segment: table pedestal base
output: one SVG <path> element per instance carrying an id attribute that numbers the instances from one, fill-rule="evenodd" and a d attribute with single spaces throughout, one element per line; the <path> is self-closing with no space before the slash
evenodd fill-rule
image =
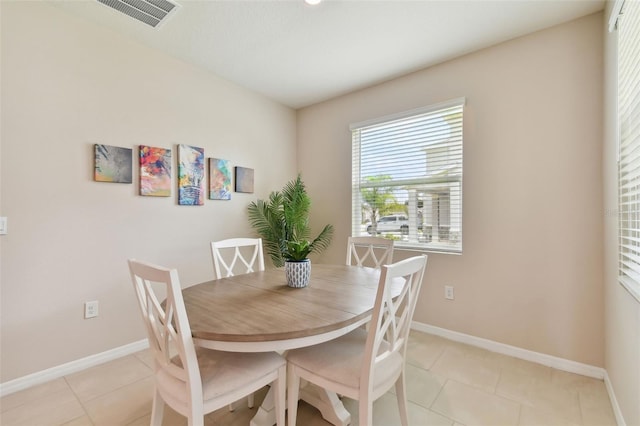
<path id="1" fill-rule="evenodd" d="M 335 393 L 329 392 L 324 389 L 307 383 L 306 386 L 300 388 L 300 399 L 317 408 L 325 420 L 337 426 L 348 426 L 351 421 L 351 416 Z M 250 426 L 272 426 L 276 423 L 275 402 L 272 388 L 270 388 L 256 414 L 250 422 Z"/>
<path id="2" fill-rule="evenodd" d="M 325 389 L 309 384 L 300 390 L 300 399 L 308 403 L 318 409 L 321 413 L 324 419 L 334 425 L 339 426 L 346 426 L 350 424 L 351 420 L 351 415 L 345 408 L 342 402 L 335 393 L 327 391 Z"/>

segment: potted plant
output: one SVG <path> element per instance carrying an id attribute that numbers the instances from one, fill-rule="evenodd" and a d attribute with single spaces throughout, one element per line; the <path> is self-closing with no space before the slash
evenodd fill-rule
<path id="1" fill-rule="evenodd" d="M 308 257 L 311 249 L 311 245 L 308 240 L 304 240 L 300 241 L 286 241 L 286 247 L 282 254 L 285 260 L 285 275 L 288 286 L 297 288 L 306 287 L 308 284 L 310 278 L 311 268 L 311 263 Z"/>
<path id="2" fill-rule="evenodd" d="M 282 190 L 272 192 L 267 200 L 259 200 L 250 203 L 248 208 L 249 220 L 253 228 L 263 240 L 263 246 L 276 268 L 284 265 L 288 284 L 293 287 L 303 287 L 307 285 L 310 274 L 310 261 L 307 256 L 312 253 L 318 253 L 327 248 L 331 241 L 333 233 L 333 227 L 329 224 L 324 227 L 317 237 L 311 239 L 311 230 L 309 224 L 309 216 L 311 201 L 300 175 L 296 179 L 287 183 Z"/>

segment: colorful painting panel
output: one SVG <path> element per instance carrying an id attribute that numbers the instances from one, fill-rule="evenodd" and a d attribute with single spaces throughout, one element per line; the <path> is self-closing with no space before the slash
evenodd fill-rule
<path id="1" fill-rule="evenodd" d="M 204 149 L 187 145 L 178 145 L 178 205 L 204 205 L 205 188 L 204 153 Z"/>
<path id="2" fill-rule="evenodd" d="M 254 170 L 250 168 L 239 167 L 235 167 L 235 191 L 241 193 L 254 193 Z"/>
<path id="3" fill-rule="evenodd" d="M 126 183 L 132 183 L 132 149 L 99 144 L 95 144 L 94 149 L 94 180 L 101 182 Z"/>
<path id="4" fill-rule="evenodd" d="M 140 195 L 144 196 L 167 197 L 171 195 L 171 149 L 153 147 L 141 145 L 139 149 L 140 177 Z"/>
<path id="5" fill-rule="evenodd" d="M 223 159 L 209 158 L 209 199 L 216 200 L 231 200 L 231 172 L 229 168 L 228 161 Z"/>

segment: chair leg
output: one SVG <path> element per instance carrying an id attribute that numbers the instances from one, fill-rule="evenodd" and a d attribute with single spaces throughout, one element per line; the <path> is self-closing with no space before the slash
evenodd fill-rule
<path id="1" fill-rule="evenodd" d="M 296 424 L 297 412 L 299 396 L 300 381 L 300 377 L 296 373 L 296 367 L 291 364 L 288 364 L 287 371 L 287 393 L 288 391 L 287 399 L 288 421 L 288 426 L 295 426 Z"/>
<path id="2" fill-rule="evenodd" d="M 358 402 L 359 406 L 359 426 L 372 426 L 372 420 L 373 416 L 372 411 L 372 407 L 373 401 L 369 399 L 368 395 L 362 395 Z"/>
<path id="3" fill-rule="evenodd" d="M 287 385 L 286 378 L 286 371 L 287 367 L 284 365 L 278 369 L 278 377 L 276 381 L 272 385 L 272 389 L 274 393 L 275 399 L 276 421 L 276 426 L 285 426 L 286 395 L 286 389 Z"/>
<path id="4" fill-rule="evenodd" d="M 152 405 L 151 422 L 150 422 L 152 426 L 161 426 L 162 424 L 164 409 L 164 405 L 165 405 L 164 401 L 160 395 L 158 390 L 155 390 L 155 392 Z"/>
<path id="5" fill-rule="evenodd" d="M 187 421 L 188 426 L 204 426 L 204 418 L 201 414 L 201 416 L 191 417 L 188 418 L 188 423 Z"/>
<path id="6" fill-rule="evenodd" d="M 252 392 L 247 398 L 248 408 L 253 408 L 254 406 L 254 395 Z M 237 402 L 233 402 L 228 405 L 228 409 L 231 413 L 232 412 L 235 410 L 235 405 L 233 405 Z"/>
<path id="7" fill-rule="evenodd" d="M 409 423 L 408 418 L 406 392 L 405 375 L 403 370 L 396 382 L 395 388 L 400 415 L 401 423 L 402 426 L 408 426 Z"/>

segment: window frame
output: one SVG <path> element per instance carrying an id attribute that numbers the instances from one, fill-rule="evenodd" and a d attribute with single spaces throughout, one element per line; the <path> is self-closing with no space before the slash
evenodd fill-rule
<path id="1" fill-rule="evenodd" d="M 638 42 L 640 38 L 640 4 L 633 4 L 633 15 L 625 8 L 634 2 L 617 0 L 613 8 L 609 26 L 610 31 L 618 28 L 617 84 L 616 117 L 618 168 L 618 282 L 640 303 L 640 180 L 638 176 L 640 172 L 640 119 L 634 111 L 640 109 L 640 87 L 637 82 L 640 78 L 640 69 L 637 58 L 640 53 Z M 624 24 L 630 24 L 633 31 L 629 39 L 624 38 L 627 30 Z"/>
<path id="2" fill-rule="evenodd" d="M 463 217 L 463 161 L 464 139 L 463 135 L 464 121 L 464 111 L 466 104 L 466 98 L 460 97 L 443 102 L 377 118 L 351 124 L 350 129 L 352 133 L 352 226 L 351 236 L 370 236 L 362 222 L 363 201 L 361 194 L 361 189 L 366 188 L 420 185 L 449 185 L 455 182 L 455 198 L 448 192 L 449 198 L 445 199 L 449 220 L 454 216 L 451 212 L 451 199 L 455 199 L 455 228 L 457 233 L 450 238 L 449 230 L 452 223 L 439 226 L 435 232 L 445 232 L 447 244 L 430 241 L 420 241 L 424 236 L 418 222 L 414 222 L 413 227 L 418 231 L 411 231 L 413 240 L 409 240 L 409 235 L 401 232 L 399 237 L 393 236 L 396 247 L 403 249 L 453 254 L 462 254 L 463 248 L 462 239 Z M 459 133 L 459 142 L 439 142 L 453 146 L 453 150 L 459 150 L 459 160 L 447 162 L 447 166 L 455 165 L 459 167 L 459 175 L 444 173 L 440 176 L 428 175 L 426 167 L 424 176 L 407 179 L 393 179 L 380 184 L 372 183 L 364 184 L 362 177 L 362 164 L 360 130 L 378 126 L 382 127 L 398 121 L 420 116 L 442 112 L 454 108 L 459 108 L 461 116 L 459 124 L 454 127 Z M 407 196 L 407 209 L 418 208 Z M 445 155 L 438 154 L 437 159 L 441 160 Z M 429 238 L 433 238 L 433 223 Z M 390 212 L 389 215 L 404 214 L 399 212 L 395 213 Z M 413 202 L 421 202 L 415 196 Z M 422 233 L 422 237 L 418 236 L 413 232 Z M 411 218 L 411 213 L 403 213 Z M 438 207 L 439 215 L 442 210 Z M 425 156 L 425 163 L 429 161 Z"/>

